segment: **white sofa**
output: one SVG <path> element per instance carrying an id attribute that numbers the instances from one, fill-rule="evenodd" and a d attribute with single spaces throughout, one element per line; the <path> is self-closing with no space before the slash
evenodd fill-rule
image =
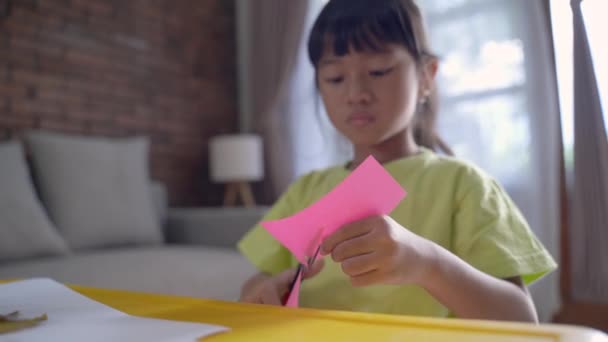
<path id="1" fill-rule="evenodd" d="M 238 299 L 241 284 L 256 271 L 254 267 L 235 250 L 234 246 L 239 237 L 261 217 L 266 208 L 208 208 L 170 209 L 165 229 L 167 243 L 159 245 L 112 248 L 75 253 L 65 256 L 36 258 L 0 263 L 0 279 L 8 279 L 38 277 L 49 277 L 61 282 L 105 288 L 109 288 L 207 298 L 232 301 Z"/>
<path id="2" fill-rule="evenodd" d="M 148 141 L 146 137 L 117 139 L 69 136 L 46 132 L 34 132 L 27 135 L 25 141 L 0 142 L 0 279 L 20 279 L 34 277 L 49 277 L 61 282 L 89 286 L 229 300 L 237 300 L 242 283 L 256 271 L 234 248 L 239 238 L 261 218 L 266 208 L 210 208 L 168 209 L 165 188 L 159 183 L 150 183 L 148 172 Z M 26 163 L 25 150 L 30 152 L 30 163 Z"/>

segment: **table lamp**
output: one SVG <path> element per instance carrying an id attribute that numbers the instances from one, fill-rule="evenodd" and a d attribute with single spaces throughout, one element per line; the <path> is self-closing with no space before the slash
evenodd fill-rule
<path id="1" fill-rule="evenodd" d="M 249 207 L 255 206 L 255 202 L 249 182 L 261 180 L 264 174 L 262 142 L 259 136 L 252 134 L 229 134 L 216 136 L 211 138 L 209 143 L 210 163 L 210 175 L 213 182 L 226 184 L 224 199 L 224 206 L 234 206 L 240 197 L 244 206 Z"/>

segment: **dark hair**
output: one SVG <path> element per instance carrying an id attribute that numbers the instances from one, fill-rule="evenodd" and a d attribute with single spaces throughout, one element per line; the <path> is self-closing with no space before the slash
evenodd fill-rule
<path id="1" fill-rule="evenodd" d="M 347 54 L 353 49 L 358 52 L 367 51 L 381 51 L 384 44 L 398 44 L 405 47 L 419 65 L 435 57 L 430 51 L 421 14 L 419 9 L 413 0 L 330 0 L 320 13 L 313 26 L 308 43 L 308 52 L 310 61 L 316 70 L 325 48 L 329 45 L 337 56 L 343 56 Z M 453 155 L 452 151 L 449 147 L 438 135 L 435 127 L 438 109 L 438 96 L 436 87 L 432 87 L 429 99 L 420 105 L 414 119 L 414 139 L 418 144 L 433 150 L 441 149 L 445 154 Z"/>

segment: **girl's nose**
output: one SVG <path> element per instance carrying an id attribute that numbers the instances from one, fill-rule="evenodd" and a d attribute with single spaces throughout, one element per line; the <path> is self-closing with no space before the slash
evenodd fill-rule
<path id="1" fill-rule="evenodd" d="M 348 90 L 347 99 L 349 104 L 366 104 L 372 101 L 373 96 L 371 90 L 368 85 L 363 79 L 359 78 L 353 78 L 348 85 Z"/>

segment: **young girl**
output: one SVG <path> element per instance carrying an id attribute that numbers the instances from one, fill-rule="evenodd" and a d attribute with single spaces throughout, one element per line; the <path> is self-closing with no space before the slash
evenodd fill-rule
<path id="1" fill-rule="evenodd" d="M 434 153 L 439 149 L 448 155 L 452 153 L 435 132 L 436 96 L 434 80 L 439 64 L 429 49 L 420 12 L 412 0 L 330 0 L 317 18 L 308 43 L 309 57 L 315 69 L 318 88 L 331 122 L 353 145 L 354 157 L 349 163 L 310 173 L 297 180 L 281 197 L 263 220 L 287 217 L 314 203 L 338 184 L 369 155 L 373 155 L 409 194 L 389 216 L 370 217 L 346 225 L 325 239 L 321 246 L 322 255 L 329 255 L 308 270 L 300 292 L 300 305 L 306 307 L 429 316 L 528 321 L 533 323 L 538 319 L 526 286 L 556 268 L 554 261 L 532 233 L 522 215 L 502 188 L 484 172 L 462 161 Z M 294 275 L 297 260 L 258 224 L 240 242 L 238 248 L 261 271 L 243 286 L 241 301 L 279 305 Z"/>

